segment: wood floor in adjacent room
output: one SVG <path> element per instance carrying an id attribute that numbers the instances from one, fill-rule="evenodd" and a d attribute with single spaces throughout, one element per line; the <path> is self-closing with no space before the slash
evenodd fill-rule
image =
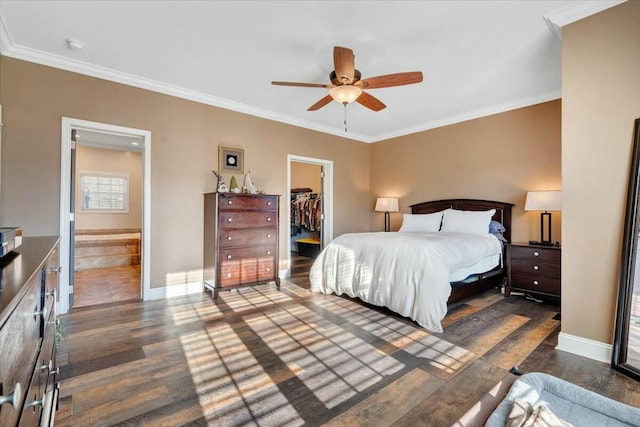
<path id="1" fill-rule="evenodd" d="M 280 292 L 272 284 L 231 292 L 221 292 L 216 305 L 206 293 L 149 302 L 123 302 L 76 309 L 61 318 L 68 335 L 59 346 L 61 400 L 55 423 L 59 426 L 140 425 L 282 426 L 309 425 L 369 426 L 449 426 L 516 364 L 525 372 L 539 371 L 550 373 L 625 403 L 640 407 L 640 384 L 612 371 L 609 365 L 555 350 L 560 321 L 555 319 L 559 306 L 541 304 L 518 297 L 505 298 L 494 290 L 458 306 L 443 319 L 444 333 L 430 333 L 407 320 L 347 298 L 309 293 L 306 274 L 295 274 L 292 281 L 284 280 Z"/>

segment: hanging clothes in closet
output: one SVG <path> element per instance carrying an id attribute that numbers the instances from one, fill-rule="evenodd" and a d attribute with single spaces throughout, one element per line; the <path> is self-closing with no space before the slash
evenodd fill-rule
<path id="1" fill-rule="evenodd" d="M 321 199 L 317 193 L 296 193 L 292 192 L 291 199 L 291 235 L 294 236 L 305 231 L 319 231 L 321 226 Z"/>

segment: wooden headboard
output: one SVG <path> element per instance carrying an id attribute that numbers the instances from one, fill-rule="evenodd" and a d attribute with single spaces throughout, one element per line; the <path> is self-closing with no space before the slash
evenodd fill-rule
<path id="1" fill-rule="evenodd" d="M 422 214 L 438 212 L 442 210 L 450 208 L 459 210 L 478 211 L 483 211 L 493 209 L 497 209 L 492 219 L 503 224 L 506 230 L 503 234 L 507 241 L 511 242 L 511 226 L 512 210 L 513 204 L 504 202 L 484 200 L 466 199 L 448 199 L 446 200 L 440 200 L 424 202 L 416 204 L 410 206 L 412 214 Z"/>

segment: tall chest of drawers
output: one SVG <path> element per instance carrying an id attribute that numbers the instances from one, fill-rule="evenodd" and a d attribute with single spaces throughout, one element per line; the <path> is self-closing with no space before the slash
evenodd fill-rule
<path id="1" fill-rule="evenodd" d="M 21 246 L 3 259 L 0 289 L 0 426 L 46 426 L 53 425 L 58 396 L 56 353 L 56 333 L 57 323 L 55 311 L 56 306 L 59 266 L 57 237 L 25 237 Z"/>
<path id="2" fill-rule="evenodd" d="M 507 245 L 507 268 L 508 284 L 504 295 L 509 296 L 511 291 L 520 291 L 559 299 L 561 295 L 561 251 L 560 247 L 542 246 L 515 243 Z"/>
<path id="3" fill-rule="evenodd" d="M 206 193 L 204 198 L 204 291 L 211 290 L 215 300 L 219 291 L 274 281 L 279 289 L 280 281 L 278 275 L 279 195 L 253 195 L 229 193 Z"/>

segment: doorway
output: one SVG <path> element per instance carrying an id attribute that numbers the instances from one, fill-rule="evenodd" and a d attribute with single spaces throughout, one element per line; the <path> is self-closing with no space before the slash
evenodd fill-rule
<path id="1" fill-rule="evenodd" d="M 288 155 L 288 195 L 287 216 L 291 221 L 288 226 L 287 245 L 288 263 L 289 267 L 287 277 L 292 278 L 299 271 L 306 273 L 318 252 L 333 239 L 333 161 L 299 156 Z"/>
<path id="2" fill-rule="evenodd" d="M 149 290 L 150 170 L 150 132 L 142 130 L 76 119 L 63 118 L 62 123 L 60 256 L 62 268 L 60 282 L 59 313 L 66 313 L 70 308 L 133 299 L 148 299 Z"/>

